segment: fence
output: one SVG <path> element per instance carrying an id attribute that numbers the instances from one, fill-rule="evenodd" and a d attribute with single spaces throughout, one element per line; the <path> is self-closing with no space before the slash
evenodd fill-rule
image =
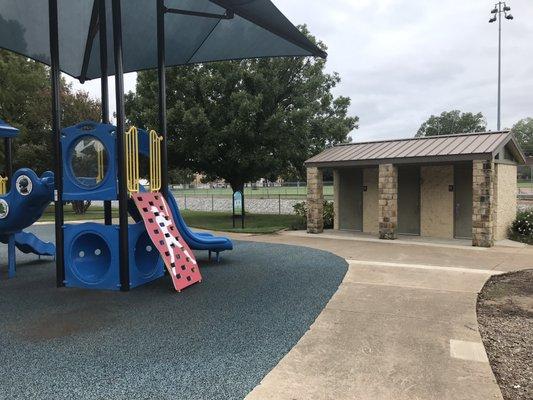
<path id="1" fill-rule="evenodd" d="M 307 193 L 306 183 L 296 182 L 294 183 L 289 183 L 266 186 L 255 186 L 247 185 L 244 189 L 245 210 L 251 213 L 274 214 L 294 214 L 293 206 L 300 202 L 305 201 Z M 179 204 L 180 208 L 198 211 L 220 211 L 231 212 L 232 208 L 232 189 L 229 187 L 186 187 L 173 186 L 172 191 Z M 333 182 L 324 182 L 324 196 L 326 200 L 333 200 Z"/>

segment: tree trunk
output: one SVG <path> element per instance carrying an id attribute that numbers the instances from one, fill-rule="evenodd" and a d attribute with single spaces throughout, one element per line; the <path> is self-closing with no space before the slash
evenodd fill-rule
<path id="1" fill-rule="evenodd" d="M 88 201 L 78 200 L 76 201 L 72 201 L 72 209 L 75 214 L 80 215 L 85 214 L 91 204 L 91 201 Z"/>

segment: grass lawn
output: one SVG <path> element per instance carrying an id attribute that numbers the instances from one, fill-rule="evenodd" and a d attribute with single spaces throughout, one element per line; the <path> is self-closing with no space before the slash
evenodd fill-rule
<path id="1" fill-rule="evenodd" d="M 272 233 L 285 229 L 293 229 L 297 227 L 303 228 L 300 217 L 292 215 L 252 214 L 248 214 L 245 219 L 245 229 L 240 229 L 241 221 L 237 218 L 235 222 L 237 227 L 233 229 L 231 214 L 223 212 L 209 212 L 185 210 L 181 210 L 182 215 L 189 227 L 211 230 L 234 232 L 263 234 Z M 68 204 L 65 208 L 65 221 L 99 220 L 103 220 L 104 216 L 104 212 L 102 207 L 90 207 L 88 211 L 82 215 L 75 215 Z M 54 211 L 52 206 L 43 215 L 39 222 L 54 222 Z M 118 210 L 113 208 L 113 217 L 118 219 Z"/>
<path id="2" fill-rule="evenodd" d="M 240 228 L 241 221 L 238 219 L 235 220 L 236 228 L 232 227 L 232 218 L 230 213 L 218 212 L 210 212 L 181 210 L 183 217 L 187 224 L 191 227 L 203 229 L 233 232 L 266 234 L 279 231 L 279 230 L 301 226 L 301 218 L 294 215 L 248 214 L 245 218 L 245 229 Z"/>
<path id="3" fill-rule="evenodd" d="M 522 182 L 518 182 L 518 187 L 521 188 L 532 188 L 533 190 L 533 182 L 529 181 L 520 181 Z"/>
<path id="4" fill-rule="evenodd" d="M 78 215 L 73 212 L 70 205 L 65 205 L 64 210 L 64 215 L 65 221 L 90 220 L 104 220 L 104 214 L 103 207 L 95 207 L 91 206 L 87 212 L 82 215 Z M 52 206 L 47 209 L 43 215 L 39 220 L 39 222 L 54 222 L 54 207 Z M 118 209 L 113 209 L 113 218 L 118 217 Z"/>

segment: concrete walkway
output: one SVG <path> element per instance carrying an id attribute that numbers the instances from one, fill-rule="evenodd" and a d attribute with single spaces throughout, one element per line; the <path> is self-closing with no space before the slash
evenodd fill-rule
<path id="1" fill-rule="evenodd" d="M 310 329 L 297 344 L 245 399 L 250 400 L 274 399 L 278 400 L 331 399 L 395 399 L 467 399 L 472 400 L 503 399 L 488 363 L 478 330 L 476 314 L 477 293 L 491 274 L 533 266 L 533 250 L 529 248 L 496 248 L 480 250 L 463 245 L 382 242 L 363 240 L 345 240 L 335 237 L 288 232 L 283 234 L 266 236 L 232 235 L 240 239 L 301 245 L 330 251 L 346 258 L 350 266 L 342 284 Z"/>

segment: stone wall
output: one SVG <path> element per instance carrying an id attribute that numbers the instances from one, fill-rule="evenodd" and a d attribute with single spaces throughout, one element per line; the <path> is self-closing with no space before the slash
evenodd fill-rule
<path id="1" fill-rule="evenodd" d="M 379 235 L 380 239 L 397 239 L 397 229 L 398 189 L 398 174 L 397 167 L 392 164 L 379 164 L 379 180 L 378 189 L 379 193 L 378 206 Z"/>
<path id="2" fill-rule="evenodd" d="M 363 184 L 366 188 L 366 191 L 363 191 L 363 232 L 376 234 L 379 232 L 378 215 L 378 204 L 379 200 L 378 183 L 378 176 L 379 178 L 378 168 L 365 168 L 363 171 Z"/>
<path id="3" fill-rule="evenodd" d="M 517 203 L 517 169 L 516 165 L 498 163 L 496 165 L 494 185 L 494 240 L 501 240 L 507 238 L 508 230 L 511 224 L 516 217 Z"/>
<path id="4" fill-rule="evenodd" d="M 222 198 L 206 196 L 184 196 L 179 193 L 173 194 L 178 204 L 180 209 L 184 210 L 214 212 L 232 212 L 232 202 L 231 195 Z M 294 209 L 294 205 L 301 202 L 304 199 L 266 198 L 257 198 L 250 196 L 245 196 L 245 209 L 247 213 L 262 214 L 278 214 L 291 215 L 295 214 Z"/>
<path id="5" fill-rule="evenodd" d="M 307 233 L 319 233 L 323 232 L 324 221 L 323 220 L 323 204 L 324 200 L 323 195 L 323 174 L 321 170 L 315 167 L 307 167 L 307 204 L 308 208 L 307 215 Z"/>
<path id="6" fill-rule="evenodd" d="M 493 233 L 494 223 L 493 219 L 494 209 L 494 184 L 495 172 L 494 174 L 495 165 L 492 161 L 486 160 L 473 160 L 473 203 L 472 226 L 472 246 L 491 247 L 494 243 L 494 237 Z"/>
<path id="7" fill-rule="evenodd" d="M 420 190 L 421 200 L 420 228 L 421 236 L 425 236 L 441 238 L 453 238 L 454 234 L 453 230 L 454 216 L 454 194 L 449 190 L 449 186 L 454 184 L 454 170 L 452 165 L 443 165 L 441 166 L 421 166 L 421 186 Z"/>

